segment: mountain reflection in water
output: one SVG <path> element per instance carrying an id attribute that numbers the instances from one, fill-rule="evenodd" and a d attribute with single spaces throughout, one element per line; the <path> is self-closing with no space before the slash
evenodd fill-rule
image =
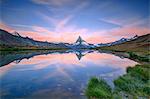
<path id="1" fill-rule="evenodd" d="M 77 57 L 79 60 L 85 55 L 88 53 L 90 53 L 94 51 L 92 50 L 55 50 L 47 51 L 49 50 L 43 51 L 44 50 L 41 50 L 37 51 L 24 51 L 14 52 L 16 51 L 8 52 L 2 52 L 0 56 L 1 56 L 0 61 L 1 61 L 0 66 L 3 66 L 8 64 L 12 62 L 15 62 L 16 64 L 18 63 L 23 59 L 28 59 L 38 55 L 42 55 L 53 54 L 60 53 L 58 54 L 71 53 L 75 53 Z"/>
<path id="2" fill-rule="evenodd" d="M 96 51 L 92 50 L 68 50 L 64 51 L 60 50 L 62 51 L 33 51 L 11 52 L 6 52 L 1 54 L 0 81 L 0 86 L 1 84 L 0 91 L 1 97 L 5 99 L 18 98 L 30 98 L 49 99 L 86 99 L 86 96 L 84 95 L 84 91 L 86 87 L 88 81 L 91 77 L 95 76 L 103 78 L 107 83 L 113 87 L 113 80 L 126 73 L 126 68 L 129 66 L 133 66 L 138 63 L 126 58 L 123 59 L 117 56 L 110 54 Z"/>

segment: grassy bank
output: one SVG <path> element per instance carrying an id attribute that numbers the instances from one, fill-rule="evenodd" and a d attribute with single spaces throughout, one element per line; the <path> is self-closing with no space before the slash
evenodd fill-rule
<path id="1" fill-rule="evenodd" d="M 148 55 L 142 56 L 139 55 L 133 52 L 128 52 L 130 60 L 131 59 L 136 59 L 140 61 L 146 62 L 150 62 L 148 61 L 150 60 Z"/>
<path id="2" fill-rule="evenodd" d="M 111 46 L 107 47 L 95 48 L 95 50 L 99 50 L 108 51 L 112 53 L 113 54 L 122 56 L 136 61 L 141 63 L 142 62 L 149 62 L 150 60 L 149 56 L 150 58 L 150 53 L 149 49 L 145 50 L 136 50 L 138 49 L 131 50 L 127 50 L 117 47 L 116 49 L 116 46 Z"/>
<path id="3" fill-rule="evenodd" d="M 134 97 L 135 98 L 137 98 L 141 96 L 145 97 L 149 97 L 150 93 L 150 65 L 137 65 L 134 67 L 128 67 L 127 70 L 127 74 L 124 75 L 120 77 L 116 80 L 114 82 L 115 86 L 115 90 L 117 93 L 122 92 L 128 95 L 130 95 Z"/>
<path id="4" fill-rule="evenodd" d="M 86 90 L 86 95 L 87 95 L 89 99 L 101 98 L 105 99 L 103 98 L 107 99 L 111 99 L 112 95 L 111 89 L 109 85 L 107 85 L 107 83 L 103 80 L 95 78 L 97 77 L 92 77 L 94 78 L 91 78 L 88 84 L 88 86 Z"/>
<path id="5" fill-rule="evenodd" d="M 145 49 L 140 48 L 142 49 L 134 48 L 132 49 L 122 48 L 118 45 L 114 46 L 112 46 L 97 48 L 94 49 L 98 50 L 103 50 L 117 52 L 124 52 L 128 53 L 129 52 L 133 52 L 138 55 L 141 56 L 146 56 L 150 55 L 150 53 L 149 48 Z M 126 47 L 128 47 L 127 45 Z"/>
<path id="6" fill-rule="evenodd" d="M 128 67 L 127 70 L 127 74 L 124 75 L 119 77 L 119 78 L 114 81 L 115 87 L 113 91 L 111 91 L 110 86 L 102 80 L 101 80 L 97 78 L 91 78 L 88 84 L 86 91 L 86 95 L 91 99 L 108 99 L 107 97 L 115 99 L 121 99 L 125 97 L 127 97 L 133 99 L 139 99 L 137 98 L 142 97 L 148 99 L 149 96 L 150 98 L 150 65 L 146 65 L 142 64 L 144 65 L 137 65 L 134 67 Z M 124 95 L 126 96 L 123 96 Z"/>

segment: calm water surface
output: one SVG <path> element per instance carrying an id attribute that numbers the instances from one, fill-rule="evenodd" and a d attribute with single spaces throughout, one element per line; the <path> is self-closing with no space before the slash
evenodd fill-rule
<path id="1" fill-rule="evenodd" d="M 67 51 L 65 52 L 60 52 L 40 53 L 42 52 L 38 53 L 33 52 L 20 54 L 15 53 L 11 53 L 8 55 L 3 55 L 1 58 L 1 64 L 3 64 L 4 65 L 0 67 L 0 94 L 2 99 L 24 98 L 35 99 L 47 99 L 45 98 L 52 99 L 86 99 L 86 96 L 84 95 L 84 91 L 86 87 L 88 81 L 91 77 L 96 76 L 104 79 L 107 83 L 113 87 L 113 80 L 126 73 L 126 68 L 129 66 L 133 66 L 138 63 L 133 61 L 126 58 L 121 58 L 117 56 L 110 54 L 97 52 L 95 51 Z"/>

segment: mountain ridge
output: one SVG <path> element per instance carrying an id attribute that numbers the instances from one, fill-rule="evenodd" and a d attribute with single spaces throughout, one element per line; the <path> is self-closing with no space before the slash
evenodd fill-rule
<path id="1" fill-rule="evenodd" d="M 150 33 L 140 36 L 138 36 L 138 37 L 129 41 L 119 44 L 110 46 L 98 47 L 95 49 L 108 50 L 116 51 L 127 52 L 133 52 L 137 53 L 141 55 L 150 55 L 149 50 L 150 52 Z"/>
<path id="2" fill-rule="evenodd" d="M 119 46 L 121 44 L 135 40 L 139 38 L 141 38 L 141 36 L 137 36 L 137 35 L 131 38 L 122 38 L 118 40 L 113 42 L 107 43 L 92 44 L 88 43 L 79 36 L 75 42 L 71 44 L 69 43 L 64 43 L 60 42 L 58 43 L 39 41 L 33 39 L 28 37 L 23 37 L 17 32 L 16 32 L 13 34 L 10 33 L 4 30 L 0 29 L 0 44 L 1 48 L 0 49 L 5 48 L 10 48 L 8 47 L 12 48 L 15 47 L 31 49 L 87 49 L 94 48 L 98 49 L 103 48 L 107 47 L 106 48 L 110 46 L 110 47 L 113 46 L 117 45 Z M 148 37 L 150 34 L 147 34 Z M 144 43 L 144 40 L 143 41 Z"/>
<path id="3" fill-rule="evenodd" d="M 18 36 L 14 35 L 4 30 L 0 29 L 0 45 L 3 47 L 15 47 L 13 46 L 18 47 L 24 47 L 33 48 L 37 48 L 41 49 L 39 48 L 52 49 L 67 48 L 68 48 L 65 44 L 61 43 L 57 44 L 48 42 L 38 41 L 31 39 L 33 38 Z"/>

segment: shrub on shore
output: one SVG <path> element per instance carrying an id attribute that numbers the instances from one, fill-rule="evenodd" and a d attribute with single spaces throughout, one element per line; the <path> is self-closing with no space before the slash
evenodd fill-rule
<path id="1" fill-rule="evenodd" d="M 110 86 L 103 80 L 99 79 L 95 77 L 94 77 L 90 79 L 88 83 L 88 85 L 86 91 L 86 95 L 87 95 L 89 99 L 111 99 L 112 98 L 112 94 Z"/>
<path id="2" fill-rule="evenodd" d="M 149 96 L 150 92 L 150 66 L 148 65 L 137 65 L 134 67 L 128 67 L 127 70 L 127 74 L 124 75 L 120 77 L 116 80 L 114 81 L 115 87 L 116 90 L 118 91 L 122 91 L 128 94 L 130 94 L 134 96 Z"/>
<path id="3" fill-rule="evenodd" d="M 135 99 L 141 97 L 149 97 L 150 93 L 150 65 L 146 65 L 145 64 L 141 65 L 137 65 L 134 67 L 128 67 L 127 70 L 127 74 L 124 75 L 119 77 L 119 78 L 114 81 L 115 87 L 112 93 L 111 89 L 112 90 L 110 86 L 103 80 L 99 79 L 95 77 L 91 78 L 88 84 L 88 86 L 86 90 L 86 95 L 91 99 L 112 99 L 120 97 L 124 98 L 125 97 L 122 97 L 121 93 L 126 94 L 124 95 L 130 96 Z M 118 98 L 120 99 L 122 98 Z"/>
<path id="4" fill-rule="evenodd" d="M 148 62 L 149 62 L 149 57 L 147 56 L 140 56 L 136 54 L 133 52 L 128 52 L 128 53 L 130 57 L 128 58 L 134 59 L 138 59 L 139 61 Z"/>

